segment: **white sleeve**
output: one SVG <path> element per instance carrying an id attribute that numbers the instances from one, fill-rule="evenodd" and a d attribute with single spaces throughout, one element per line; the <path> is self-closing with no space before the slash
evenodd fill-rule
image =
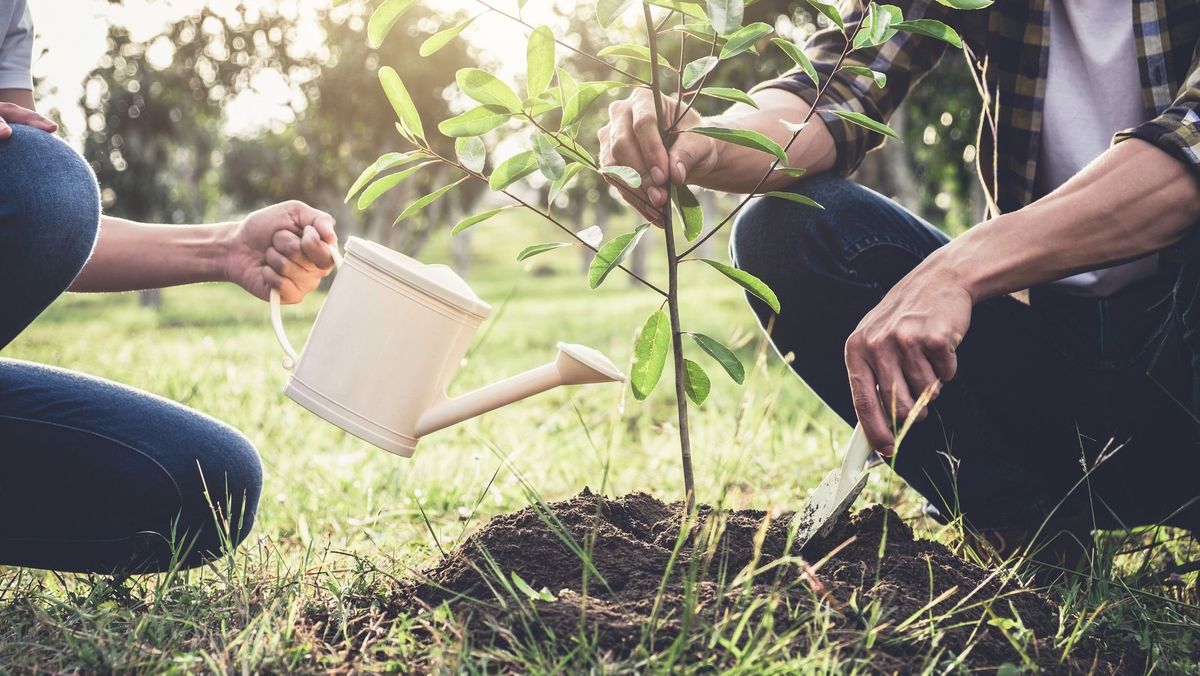
<path id="1" fill-rule="evenodd" d="M 32 20 L 26 0 L 16 0 L 11 14 L 12 20 L 6 33 L 0 37 L 0 89 L 33 89 L 31 70 L 33 43 L 33 27 Z"/>

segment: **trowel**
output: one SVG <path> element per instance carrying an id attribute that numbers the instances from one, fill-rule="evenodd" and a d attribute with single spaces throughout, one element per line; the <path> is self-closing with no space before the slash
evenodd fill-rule
<path id="1" fill-rule="evenodd" d="M 794 516 L 797 526 L 795 541 L 801 547 L 814 538 L 825 537 L 833 531 L 835 525 L 848 513 L 849 509 L 866 484 L 867 476 L 865 469 L 866 462 L 872 450 L 860 425 L 856 425 L 844 451 L 844 458 L 841 468 L 830 471 L 814 491 L 806 505 Z"/>

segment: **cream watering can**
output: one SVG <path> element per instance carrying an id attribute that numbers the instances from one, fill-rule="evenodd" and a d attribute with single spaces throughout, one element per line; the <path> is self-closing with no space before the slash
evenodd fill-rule
<path id="1" fill-rule="evenodd" d="M 278 292 L 270 292 L 270 314 L 274 332 L 287 356 L 283 362 L 291 372 L 284 394 L 321 418 L 374 445 L 407 458 L 412 455 L 420 438 L 430 433 L 558 386 L 625 380 L 619 369 L 599 351 L 580 345 L 559 343 L 557 357 L 550 363 L 455 398 L 446 397 L 445 390 L 461 364 L 476 331 L 492 309 L 448 266 L 427 265 L 380 245 L 351 236 L 343 259 L 334 247 L 330 247 L 339 270 L 301 354 L 297 355 L 283 331 Z"/>

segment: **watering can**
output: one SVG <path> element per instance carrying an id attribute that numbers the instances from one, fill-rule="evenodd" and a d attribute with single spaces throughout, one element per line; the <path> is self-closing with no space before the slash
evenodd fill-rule
<path id="1" fill-rule="evenodd" d="M 334 246 L 330 248 L 339 269 L 301 354 L 297 354 L 283 331 L 278 291 L 270 293 L 270 317 L 275 334 L 286 355 L 283 365 L 291 371 L 284 394 L 321 418 L 378 447 L 407 458 L 413 454 L 420 437 L 558 386 L 620 381 L 625 377 L 607 357 L 592 348 L 560 342 L 554 361 L 452 399 L 444 393 L 463 360 L 478 328 L 491 310 L 458 275 L 445 265 L 427 265 L 376 243 L 353 237 L 348 240 L 344 260 Z"/>

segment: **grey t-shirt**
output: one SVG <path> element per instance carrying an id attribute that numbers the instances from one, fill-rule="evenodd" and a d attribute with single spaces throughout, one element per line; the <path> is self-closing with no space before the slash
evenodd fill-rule
<path id="1" fill-rule="evenodd" d="M 1110 147 L 1114 133 L 1141 124 L 1145 120 L 1131 2 L 1127 0 L 1050 0 L 1050 39 L 1038 174 L 1039 193 L 1050 192 L 1064 183 Z M 1151 256 L 1131 263 L 1069 277 L 1054 283 L 1077 294 L 1100 297 L 1107 296 L 1130 284 L 1153 274 L 1157 269 L 1157 256 Z"/>
<path id="2" fill-rule="evenodd" d="M 21 89 L 32 90 L 31 66 L 33 39 L 33 26 L 26 0 L 0 0 L 0 89 Z"/>

